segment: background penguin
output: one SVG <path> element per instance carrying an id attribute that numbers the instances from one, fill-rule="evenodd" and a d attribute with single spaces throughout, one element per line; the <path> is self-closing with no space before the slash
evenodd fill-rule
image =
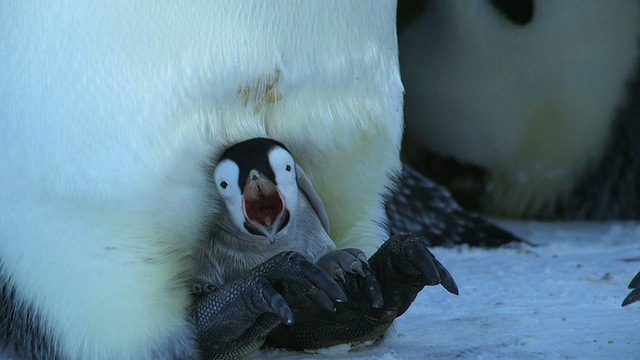
<path id="1" fill-rule="evenodd" d="M 409 232 L 420 235 L 429 246 L 452 246 L 462 244 L 485 247 L 498 247 L 510 243 L 531 245 L 529 242 L 504 229 L 479 215 L 460 206 L 445 187 L 435 182 L 406 164 L 399 179 L 399 185 L 395 192 L 389 197 L 386 205 L 389 233 Z"/>
<path id="2" fill-rule="evenodd" d="M 431 178 L 446 185 L 464 206 L 500 216 L 558 219 L 630 219 L 640 217 L 640 35 L 640 1 L 630 0 L 611 2 L 591 1 L 444 1 L 399 1 L 399 36 L 401 68 L 406 92 L 405 105 L 406 134 L 403 149 L 405 160 Z"/>

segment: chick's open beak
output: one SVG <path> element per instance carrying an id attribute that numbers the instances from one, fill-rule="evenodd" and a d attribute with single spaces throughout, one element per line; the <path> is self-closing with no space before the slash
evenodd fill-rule
<path id="1" fill-rule="evenodd" d="M 275 240 L 275 235 L 288 223 L 288 213 L 283 196 L 275 184 L 260 172 L 254 169 L 250 172 L 243 191 L 243 208 L 245 219 L 245 227 L 250 233 L 267 237 L 272 244 Z"/>

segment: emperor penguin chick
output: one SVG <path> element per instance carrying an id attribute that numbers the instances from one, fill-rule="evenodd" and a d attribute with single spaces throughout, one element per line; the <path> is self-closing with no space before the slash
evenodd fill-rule
<path id="1" fill-rule="evenodd" d="M 336 250 L 336 246 L 329 236 L 329 218 L 320 198 L 302 169 L 285 146 L 279 142 L 268 138 L 254 138 L 233 145 L 224 151 L 215 167 L 213 174 L 220 213 L 213 221 L 208 238 L 197 254 L 199 284 L 195 285 L 196 292 L 203 289 L 197 286 L 213 284 L 219 286 L 242 277 L 246 272 L 275 255 L 285 251 L 296 251 L 326 270 L 335 278 L 344 279 L 345 272 L 364 275 L 363 267 L 367 266 L 366 256 L 361 251 L 354 249 Z"/>

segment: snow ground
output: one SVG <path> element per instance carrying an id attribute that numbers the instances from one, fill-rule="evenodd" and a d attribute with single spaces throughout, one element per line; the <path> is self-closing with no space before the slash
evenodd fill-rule
<path id="1" fill-rule="evenodd" d="M 349 353 L 335 351 L 328 354 L 308 354 L 274 350 L 263 350 L 250 357 L 257 359 L 451 359 L 640 359 L 640 302 L 621 308 L 621 302 L 629 292 L 626 285 L 640 269 L 640 222 L 592 223 L 548 223 L 499 221 L 501 225 L 537 245 L 533 247 L 505 248 L 491 250 L 464 247 L 430 249 L 453 275 L 460 289 L 459 297 L 450 294 L 440 287 L 425 288 L 405 314 L 396 320 L 395 331 L 377 346 Z"/>

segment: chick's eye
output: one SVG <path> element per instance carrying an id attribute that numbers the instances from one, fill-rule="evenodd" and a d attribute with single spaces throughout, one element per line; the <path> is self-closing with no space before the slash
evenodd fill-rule
<path id="1" fill-rule="evenodd" d="M 290 165 L 286 165 L 285 170 L 289 172 L 290 172 L 292 168 L 291 167 Z"/>
<path id="2" fill-rule="evenodd" d="M 220 183 L 220 187 L 223 187 L 221 188 L 226 189 L 228 185 L 227 182 L 223 181 Z"/>

